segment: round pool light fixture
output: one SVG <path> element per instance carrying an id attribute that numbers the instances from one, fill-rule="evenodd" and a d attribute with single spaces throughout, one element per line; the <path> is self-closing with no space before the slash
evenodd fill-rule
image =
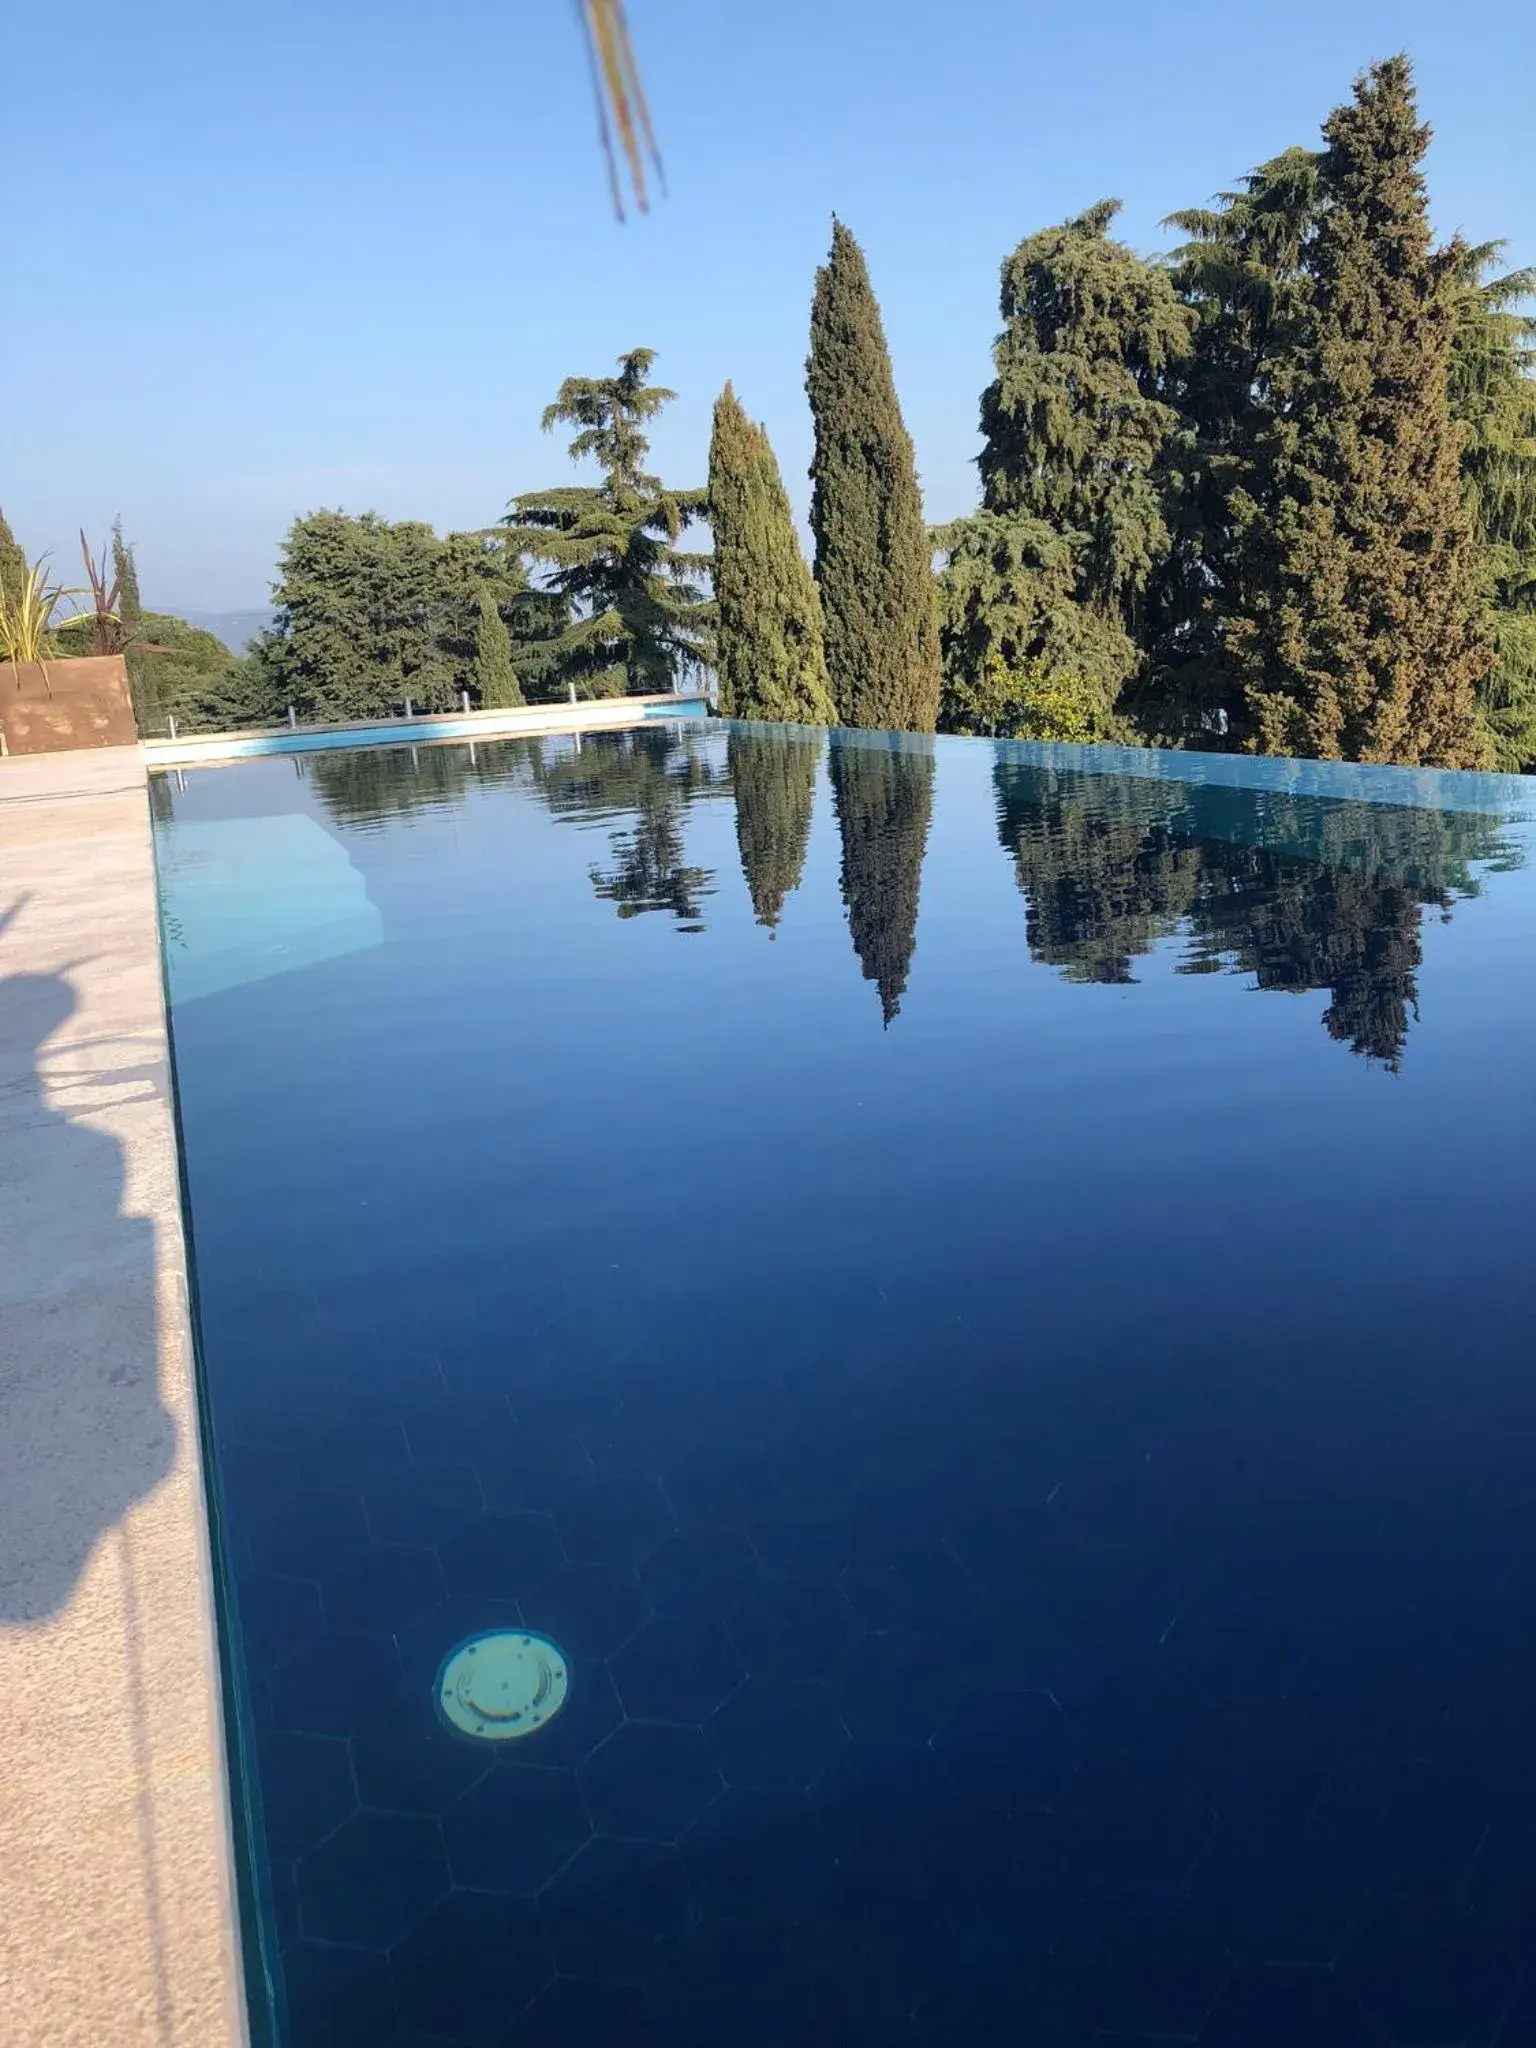
<path id="1" fill-rule="evenodd" d="M 501 1742 L 524 1738 L 548 1723 L 565 1705 L 570 1683 L 568 1664 L 558 1645 L 546 1636 L 523 1630 L 498 1630 L 478 1634 L 463 1641 L 446 1656 L 436 1679 L 435 1696 L 439 1715 L 454 1732 L 478 1741 Z"/>

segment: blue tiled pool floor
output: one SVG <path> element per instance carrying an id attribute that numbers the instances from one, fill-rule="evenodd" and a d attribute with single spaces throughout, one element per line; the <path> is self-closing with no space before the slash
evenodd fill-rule
<path id="1" fill-rule="evenodd" d="M 589 741 L 581 757 L 483 748 L 473 776 L 409 760 L 316 782 L 277 762 L 190 776 L 159 805 L 174 1023 L 210 1409 L 260 1821 L 256 1846 L 289 2048 L 1152 2048 L 1520 2048 L 1536 2039 L 1536 1397 L 1520 1278 L 1528 1262 L 1536 905 L 1508 803 L 1472 819 L 1315 798 L 1278 816 L 1267 793 L 1137 790 L 1120 777 L 1023 779 L 978 742 L 920 754 L 922 780 L 858 800 L 818 750 L 805 811 L 741 812 L 784 768 L 741 734 Z M 252 820 L 299 813 L 343 847 L 375 916 L 339 926 L 333 957 L 225 936 L 177 966 L 177 832 L 188 830 L 201 891 L 252 888 Z M 493 1748 L 449 1733 L 434 1706 L 437 1670 L 456 1643 L 490 1628 L 534 1629 L 562 1645 L 572 1678 L 566 1707 L 536 1734 Z"/>

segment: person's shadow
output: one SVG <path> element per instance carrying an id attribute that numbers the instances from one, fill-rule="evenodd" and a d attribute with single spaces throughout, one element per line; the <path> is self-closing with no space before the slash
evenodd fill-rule
<path id="1" fill-rule="evenodd" d="M 176 1426 L 159 1399 L 154 1223 L 150 1218 L 124 1214 L 124 1159 L 119 1142 L 51 1106 L 40 1065 L 41 1050 L 77 1007 L 74 991 L 61 974 L 16 974 L 0 979 L 0 1627 L 43 1623 L 67 1607 L 94 1548 L 130 1507 L 163 1483 L 176 1458 Z M 132 1083 L 133 1075 L 93 1067 L 88 1084 Z"/>

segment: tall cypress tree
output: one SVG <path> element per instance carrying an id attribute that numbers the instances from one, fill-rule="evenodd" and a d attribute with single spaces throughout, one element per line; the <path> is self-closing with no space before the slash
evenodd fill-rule
<path id="1" fill-rule="evenodd" d="M 842 845 L 841 885 L 853 943 L 865 978 L 876 983 L 886 1026 L 898 1015 L 914 950 L 922 868 L 931 813 L 934 764 L 931 752 L 919 746 L 835 741 L 831 752 L 831 776 Z"/>
<path id="2" fill-rule="evenodd" d="M 1107 234 L 1119 204 L 1112 200 L 1022 241 L 1002 267 L 1002 332 L 994 348 L 995 379 L 981 397 L 982 510 L 940 532 L 949 557 L 942 590 L 947 724 L 967 727 L 999 697 L 988 671 L 1017 678 L 1011 715 L 1006 686 L 1001 696 L 1004 730 L 1031 731 L 1030 699 L 1047 690 L 1063 697 L 1092 737 L 1106 731 L 1118 694 L 1137 671 L 1143 595 L 1170 548 L 1162 501 L 1179 421 L 1166 396 L 1174 367 L 1187 349 L 1189 320 L 1167 273 Z"/>
<path id="3" fill-rule="evenodd" d="M 729 771 L 735 798 L 738 845 L 744 875 L 757 921 L 775 935 L 785 898 L 800 886 L 813 812 L 816 773 L 820 752 L 819 738 L 783 733 L 731 733 L 728 744 Z"/>
<path id="4" fill-rule="evenodd" d="M 1325 126 L 1326 148 L 1319 167 L 1320 215 L 1310 255 L 1311 304 L 1295 345 L 1276 368 L 1277 416 L 1264 441 L 1273 504 L 1236 501 L 1247 615 L 1233 620 L 1227 637 L 1243 686 L 1244 738 L 1261 751 L 1361 760 L 1472 766 L 1485 757 L 1473 693 L 1491 665 L 1470 525 L 1461 483 L 1461 435 L 1449 407 L 1449 371 L 1456 324 L 1460 248 L 1433 249 L 1421 166 L 1429 131 L 1418 122 L 1408 59 L 1398 56 L 1372 68 Z"/>
<path id="5" fill-rule="evenodd" d="M 495 593 L 485 586 L 478 595 L 472 677 L 480 705 L 484 709 L 501 709 L 523 705 L 524 700 L 512 662 L 508 628 L 501 616 Z"/>
<path id="6" fill-rule="evenodd" d="M 124 644 L 129 646 L 140 633 L 143 610 L 134 552 L 124 539 L 121 516 L 114 520 L 112 531 L 112 550 L 113 577 L 118 589 L 118 616 Z"/>
<path id="7" fill-rule="evenodd" d="M 141 735 L 161 731 L 168 706 L 162 703 L 154 658 L 144 646 L 143 608 L 133 547 L 125 541 L 120 514 L 113 522 L 111 550 L 114 582 L 117 588 L 118 642 L 124 657 L 135 720 Z"/>
<path id="8" fill-rule="evenodd" d="M 829 260 L 818 270 L 812 308 L 807 387 L 815 430 L 811 522 L 816 544 L 815 575 L 821 598 L 827 666 L 840 719 L 845 724 L 933 732 L 938 719 L 940 674 L 931 542 L 925 530 L 913 448 L 899 409 L 882 322 L 862 251 L 845 225 L 835 220 Z"/>
<path id="9" fill-rule="evenodd" d="M 831 725 L 836 717 L 828 685 L 818 595 L 800 549 L 780 472 L 764 429 L 749 420 L 728 382 L 715 405 L 709 463 L 709 511 L 715 542 L 713 576 L 717 616 L 717 669 L 724 716 Z"/>

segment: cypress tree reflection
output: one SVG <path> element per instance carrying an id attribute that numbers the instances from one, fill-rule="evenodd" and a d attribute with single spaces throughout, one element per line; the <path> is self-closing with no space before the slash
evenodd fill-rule
<path id="1" fill-rule="evenodd" d="M 934 765 L 931 747 L 912 735 L 883 735 L 867 740 L 841 736 L 833 740 L 830 760 L 832 783 L 842 845 L 841 886 L 854 946 L 866 979 L 876 982 L 886 1025 L 897 1016 L 915 946 L 921 872 L 932 808 Z"/>
<path id="2" fill-rule="evenodd" d="M 728 743 L 729 773 L 735 796 L 737 837 L 743 872 L 757 921 L 774 936 L 785 899 L 799 887 L 807 851 L 821 743 L 819 735 L 795 734 L 794 729 L 764 726 L 749 734 L 732 731 Z"/>

